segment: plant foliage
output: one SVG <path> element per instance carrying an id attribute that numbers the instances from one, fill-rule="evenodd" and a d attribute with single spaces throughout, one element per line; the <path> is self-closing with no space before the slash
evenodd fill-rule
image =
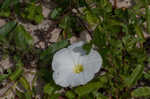
<path id="1" fill-rule="evenodd" d="M 147 41 L 144 35 L 145 31 L 148 35 L 150 32 L 150 11 L 149 7 L 150 1 L 148 0 L 132 0 L 135 4 L 128 8 L 119 8 L 113 5 L 107 0 L 52 0 L 57 5 L 51 12 L 48 18 L 56 22 L 58 27 L 62 29 L 60 36 L 60 40 L 50 45 L 44 49 L 36 48 L 33 37 L 31 35 L 24 27 L 24 26 L 17 21 L 18 19 L 23 20 L 28 23 L 39 24 L 44 20 L 44 16 L 42 14 L 42 0 L 27 0 L 26 2 L 19 0 L 2 0 L 2 4 L 0 0 L 0 17 L 9 21 L 0 28 L 0 51 L 2 55 L 0 53 L 0 58 L 4 59 L 5 57 L 9 57 L 13 62 L 13 68 L 9 68 L 7 73 L 0 74 L 0 84 L 7 80 L 10 82 L 14 82 L 17 85 L 21 85 L 26 91 L 22 92 L 16 88 L 16 96 L 20 99 L 32 99 L 38 93 L 35 85 L 33 83 L 32 87 L 24 76 L 24 68 L 27 68 L 26 63 L 30 57 L 27 56 L 35 57 L 37 68 L 37 72 L 34 80 L 42 79 L 46 83 L 42 87 L 43 95 L 42 99 L 57 99 L 61 97 L 72 99 L 130 99 L 135 97 L 138 98 L 143 97 L 147 99 L 150 97 L 150 74 L 148 64 L 150 64 L 150 56 L 147 55 L 150 53 L 148 49 L 150 45 L 146 46 Z M 52 78 L 52 73 L 51 66 L 52 58 L 55 52 L 65 47 L 69 44 L 68 40 L 73 36 L 79 37 L 84 30 L 91 36 L 92 40 L 83 47 L 88 53 L 94 44 L 95 47 L 102 56 L 103 60 L 103 66 L 99 73 L 92 81 L 85 85 L 74 88 L 65 88 L 63 93 L 59 93 L 60 87 L 55 84 Z M 144 82 L 144 85 L 139 84 Z M 30 70 L 30 64 L 29 67 Z"/>

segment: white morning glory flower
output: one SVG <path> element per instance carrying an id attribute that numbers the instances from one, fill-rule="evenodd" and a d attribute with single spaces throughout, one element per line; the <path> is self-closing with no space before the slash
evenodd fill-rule
<path id="1" fill-rule="evenodd" d="M 69 48 L 64 48 L 57 52 L 56 53 L 53 58 L 52 64 L 52 68 L 54 72 L 53 74 L 53 78 L 56 84 L 61 86 L 64 87 L 74 87 L 79 85 L 83 85 L 92 80 L 95 74 L 96 73 L 100 70 L 102 63 L 102 59 L 98 52 L 92 49 L 88 55 L 86 55 L 86 53 L 82 48 L 82 47 L 84 44 L 85 43 L 81 41 L 73 44 L 68 47 Z"/>

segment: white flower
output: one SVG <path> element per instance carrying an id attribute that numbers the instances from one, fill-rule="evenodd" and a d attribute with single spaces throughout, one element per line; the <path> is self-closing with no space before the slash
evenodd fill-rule
<path id="1" fill-rule="evenodd" d="M 52 64 L 52 68 L 54 72 L 53 74 L 53 78 L 56 84 L 61 86 L 64 87 L 74 87 L 79 85 L 83 85 L 92 80 L 95 74 L 96 73 L 100 70 L 102 63 L 102 59 L 98 52 L 92 49 L 88 55 L 86 55 L 86 53 L 82 48 L 82 47 L 84 44 L 84 42 L 80 41 L 82 42 L 75 43 L 68 47 L 69 48 L 64 48 L 57 52 L 56 53 L 53 58 Z"/>

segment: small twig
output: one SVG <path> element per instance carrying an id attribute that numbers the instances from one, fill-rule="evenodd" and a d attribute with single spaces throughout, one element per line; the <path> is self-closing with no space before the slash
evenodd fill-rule
<path id="1" fill-rule="evenodd" d="M 114 0 L 114 8 L 117 8 L 117 0 Z"/>
<path id="2" fill-rule="evenodd" d="M 79 20 L 79 21 L 81 24 L 89 34 L 91 37 L 92 39 L 93 37 L 92 32 L 89 30 L 81 18 L 77 16 Z"/>
<path id="3" fill-rule="evenodd" d="M 83 21 L 80 17 L 76 15 L 76 16 L 79 20 L 79 21 L 81 24 L 89 34 L 91 37 L 92 39 L 93 37 L 92 32 L 89 30 Z M 81 15 L 83 14 L 79 11 L 80 10 L 76 8 L 77 12 Z"/>

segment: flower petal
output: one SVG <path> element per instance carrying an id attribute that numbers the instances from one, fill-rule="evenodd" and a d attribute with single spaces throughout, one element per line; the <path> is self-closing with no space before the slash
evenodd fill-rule
<path id="1" fill-rule="evenodd" d="M 92 78 L 93 80 L 94 74 L 95 73 L 82 72 L 79 74 L 71 73 L 67 78 L 67 80 L 69 84 L 70 87 L 75 87 L 81 85 L 83 85 L 90 81 Z"/>
<path id="2" fill-rule="evenodd" d="M 71 68 L 71 71 L 74 65 L 73 60 L 69 53 L 70 53 L 68 49 L 66 48 L 61 49 L 60 51 L 56 52 L 56 53 L 53 57 L 52 66 L 52 68 L 54 71 L 58 71 L 63 69 L 64 70 L 70 70 Z"/>
<path id="3" fill-rule="evenodd" d="M 97 73 L 100 69 L 102 65 L 102 59 L 99 53 L 96 51 L 92 49 L 91 48 L 91 52 L 87 55 L 81 57 L 80 63 L 84 66 L 84 70 L 89 73 Z"/>
<path id="4" fill-rule="evenodd" d="M 53 78 L 56 84 L 59 85 L 63 87 L 75 87 L 81 85 L 83 85 L 90 81 L 92 78 L 93 80 L 94 74 L 95 73 L 81 72 L 80 74 L 76 74 L 71 71 L 67 72 L 61 71 L 57 72 L 54 72 L 53 74 Z"/>
<path id="5" fill-rule="evenodd" d="M 85 42 L 81 41 L 77 43 L 75 43 L 73 44 L 68 47 L 68 50 L 70 50 L 70 54 L 75 64 L 78 64 L 81 56 L 85 55 L 87 53 L 83 50 L 82 46 L 85 44 L 83 43 Z"/>
<path id="6" fill-rule="evenodd" d="M 57 85 L 59 85 L 63 87 L 68 87 L 69 85 L 69 84 L 66 79 L 68 78 L 66 78 L 68 75 L 68 73 L 64 72 L 54 72 L 53 75 L 53 79 Z"/>

